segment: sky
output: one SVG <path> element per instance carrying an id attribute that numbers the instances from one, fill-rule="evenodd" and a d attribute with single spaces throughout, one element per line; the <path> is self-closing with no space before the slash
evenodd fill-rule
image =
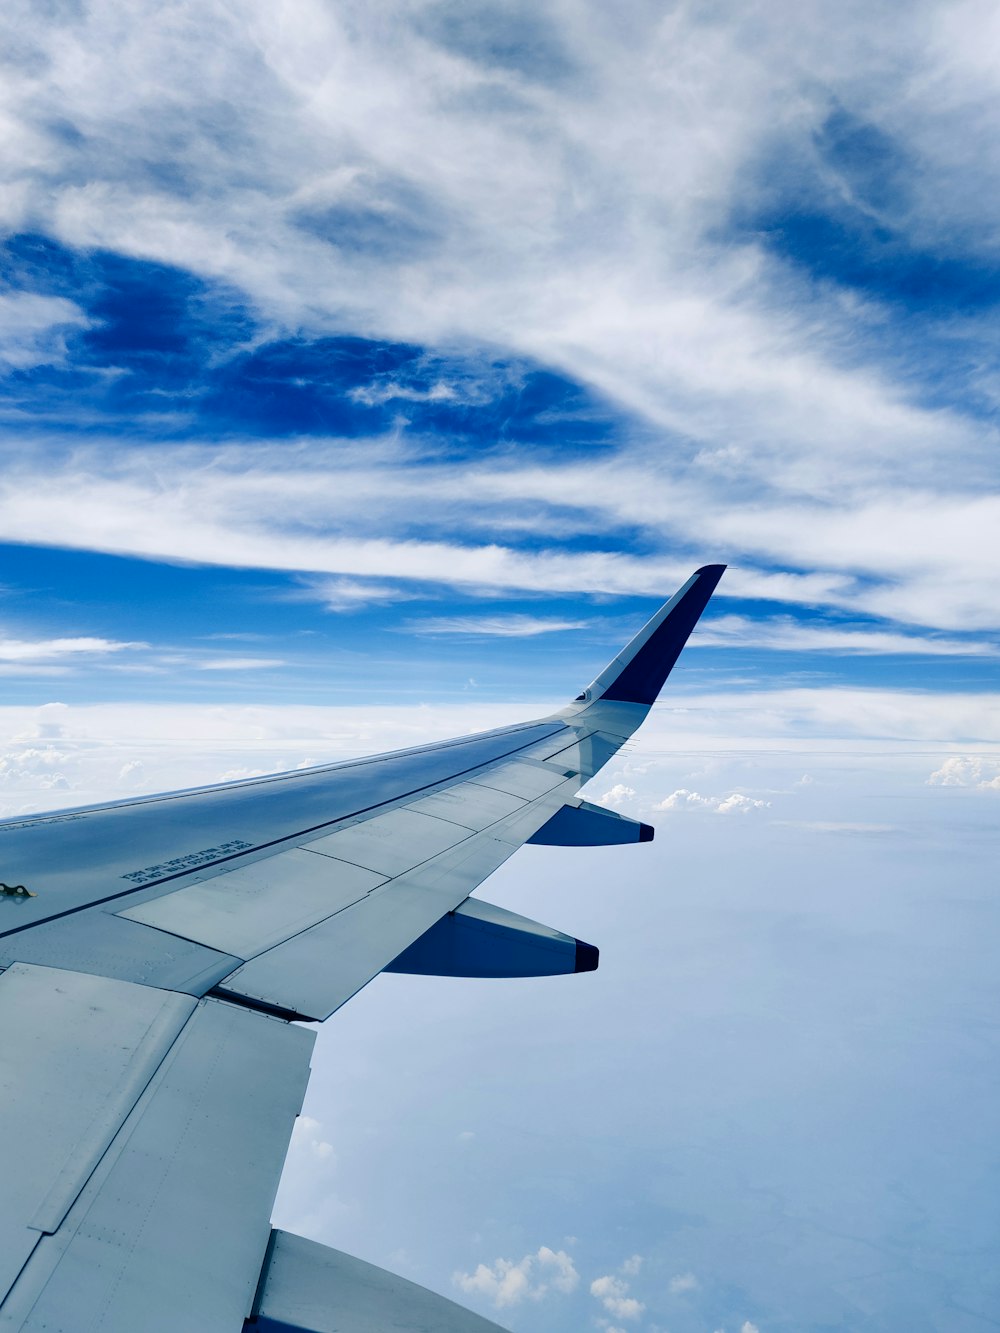
<path id="1" fill-rule="evenodd" d="M 418 0 L 160 0 L 10 2 L 0 15 L 0 678 L 0 816 L 289 768 L 539 716 L 573 696 L 696 566 L 724 561 L 730 568 L 653 716 L 587 795 L 657 825 L 653 846 L 585 852 L 524 849 L 481 892 L 602 947 L 594 976 L 507 984 L 381 977 L 323 1030 L 276 1214 L 281 1224 L 405 1273 L 524 1333 L 879 1333 L 982 1330 L 1000 1325 L 998 1107 L 995 836 L 1000 807 L 1000 523 L 997 334 L 1000 299 L 1000 14 L 981 0 L 868 4 Z"/>

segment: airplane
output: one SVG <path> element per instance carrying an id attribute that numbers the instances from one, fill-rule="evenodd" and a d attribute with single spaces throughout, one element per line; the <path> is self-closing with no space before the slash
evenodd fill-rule
<path id="1" fill-rule="evenodd" d="M 648 842 L 653 829 L 576 795 L 645 719 L 726 567 L 710 564 L 694 573 L 596 679 L 565 708 L 539 720 L 383 755 L 173 793 L 0 821 L 0 1332 L 43 1333 L 498 1333 L 499 1326 L 442 1297 L 362 1260 L 270 1226 L 271 1211 L 292 1130 L 304 1098 L 316 1022 L 323 1022 L 381 971 L 469 977 L 520 977 L 593 971 L 597 948 L 470 895 L 524 843 L 572 847 Z"/>

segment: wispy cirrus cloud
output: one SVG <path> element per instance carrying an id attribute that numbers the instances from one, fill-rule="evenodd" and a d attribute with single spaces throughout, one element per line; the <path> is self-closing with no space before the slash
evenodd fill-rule
<path id="1" fill-rule="evenodd" d="M 427 362 L 428 346 L 492 359 L 496 401 L 503 375 L 496 349 L 555 371 L 613 405 L 606 455 L 580 460 L 569 429 L 544 440 L 560 459 L 428 467 L 415 493 L 416 468 L 337 466 L 339 501 L 323 486 L 296 511 L 278 469 L 271 469 L 276 511 L 269 523 L 238 503 L 222 522 L 182 515 L 192 490 L 163 477 L 155 499 L 179 536 L 129 534 L 120 513 L 129 496 L 97 484 L 83 499 L 112 520 L 109 533 L 51 522 L 31 531 L 67 530 L 66 540 L 168 560 L 185 541 L 192 558 L 383 579 L 401 562 L 424 578 L 467 578 L 465 585 L 643 591 L 690 554 L 738 563 L 746 596 L 802 597 L 912 624 L 954 629 L 995 626 L 997 600 L 984 590 L 998 561 L 992 312 L 1000 296 L 989 206 L 996 78 L 966 34 L 992 22 L 980 5 L 924 2 L 905 32 L 889 16 L 852 2 L 833 36 L 824 7 L 780 5 L 750 12 L 640 11 L 613 25 L 599 5 L 544 5 L 531 17 L 474 7 L 462 21 L 445 5 L 391 6 L 378 17 L 349 1 L 281 20 L 262 2 L 234 17 L 213 4 L 194 23 L 171 4 L 120 16 L 103 4 L 41 24 L 17 5 L 4 14 L 9 49 L 22 51 L 3 88 L 11 148 L 4 225 L 43 232 L 78 258 L 99 251 L 140 266 L 202 323 L 183 355 L 228 371 L 226 385 L 190 381 L 167 402 L 145 395 L 143 419 L 174 431 L 198 422 L 207 402 L 231 431 L 222 403 L 253 405 L 242 417 L 315 433 L 333 418 L 384 407 L 401 435 L 431 405 L 453 413 L 434 442 L 444 464 L 464 405 L 484 402 L 484 388 Z M 61 257 L 40 275 L 13 264 L 14 301 L 47 301 L 43 327 L 83 331 Z M 574 561 L 496 551 L 497 534 L 529 530 L 578 537 Z M 512 417 L 514 392 L 478 436 L 491 447 L 539 443 L 542 417 Z M 371 357 L 337 399 L 318 391 L 325 359 Z M 112 302 L 103 304 L 104 371 L 135 387 L 138 361 L 106 336 Z M 611 521 L 621 545 L 643 532 L 642 567 L 617 562 L 600 537 Z M 338 523 L 309 518 L 322 503 L 353 514 L 349 547 Z M 345 329 L 372 341 L 368 350 L 318 342 Z M 190 435 L 215 468 L 212 421 Z M 213 345 L 203 321 L 209 298 L 227 346 Z M 414 494 L 436 531 L 415 536 Z M 775 567 L 800 575 L 782 588 Z"/>
<path id="2" fill-rule="evenodd" d="M 624 488 L 611 469 L 554 464 L 525 467 L 441 461 L 394 446 L 374 462 L 359 444 L 332 442 L 286 445 L 117 447 L 113 452 L 84 446 L 12 451 L 0 488 L 0 522 L 8 538 L 159 559 L 313 574 L 307 585 L 333 609 L 400 599 L 399 589 L 421 583 L 453 588 L 661 595 L 686 577 L 694 563 L 719 556 L 736 558 L 719 594 L 834 607 L 936 627 L 994 627 L 997 603 L 982 575 L 982 550 L 989 547 L 992 499 L 956 507 L 951 517 L 955 541 L 938 532 L 936 543 L 893 542 L 884 530 L 905 521 L 906 511 L 872 508 L 871 539 L 834 527 L 809 572 L 786 572 L 769 562 L 794 553 L 798 531 L 810 528 L 809 512 L 770 513 L 776 530 L 787 532 L 782 550 L 762 551 L 752 539 L 737 547 L 725 524 L 741 525 L 739 507 L 704 518 L 709 492 L 680 487 L 672 496 L 665 476 L 638 471 Z M 752 632 L 776 648 L 989 655 L 990 644 L 865 629 L 846 639 L 844 630 L 774 624 Z M 506 489 L 557 507 L 574 544 L 482 542 L 474 519 L 478 503 L 483 523 Z M 660 495 L 671 546 L 639 555 L 621 540 L 631 527 L 652 524 Z"/>
<path id="3" fill-rule="evenodd" d="M 21 371 L 40 365 L 59 363 L 67 356 L 66 336 L 73 329 L 87 326 L 90 322 L 84 311 L 72 301 L 63 297 L 18 290 L 0 293 L 0 367 Z"/>
<path id="4" fill-rule="evenodd" d="M 290 595 L 305 600 L 317 600 L 331 612 L 345 613 L 362 611 L 370 606 L 408 600 L 413 594 L 400 579 L 392 583 L 363 579 L 340 578 L 301 578 L 299 591 Z"/>
<path id="5" fill-rule="evenodd" d="M 145 648 L 149 645 L 133 642 L 121 642 L 98 637 L 81 636 L 31 640 L 0 637 L 0 663 L 11 664 L 51 663 L 83 657 L 100 656 L 132 650 Z"/>
<path id="6" fill-rule="evenodd" d="M 250 657 L 240 657 L 235 655 L 230 657 L 209 658 L 195 663 L 197 669 L 204 671 L 244 671 L 267 670 L 286 665 L 285 659 L 276 658 Z"/>
<path id="7" fill-rule="evenodd" d="M 523 638 L 584 628 L 588 621 L 565 619 L 525 614 L 452 616 L 448 617 L 432 616 L 406 622 L 403 627 L 410 632 L 432 636 L 449 636 L 454 635 L 476 637 Z"/>
<path id="8" fill-rule="evenodd" d="M 704 646 L 759 647 L 777 650 L 831 654 L 908 654 L 932 656 L 997 656 L 1000 646 L 992 642 L 972 639 L 951 639 L 938 636 L 909 634 L 873 628 L 830 623 L 800 622 L 790 618 L 756 619 L 740 616 L 720 616 L 698 630 L 694 642 Z"/>

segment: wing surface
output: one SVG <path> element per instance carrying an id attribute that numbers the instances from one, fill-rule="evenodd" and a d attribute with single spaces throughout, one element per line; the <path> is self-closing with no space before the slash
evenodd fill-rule
<path id="1" fill-rule="evenodd" d="M 415 1284 L 351 1256 L 282 1231 L 274 1231 L 255 1307 L 256 1333 L 388 1333 L 504 1333 L 498 1326 Z"/>
<path id="2" fill-rule="evenodd" d="M 304 1093 L 313 1036 L 293 1020 L 324 1020 L 383 969 L 494 977 L 588 970 L 598 962 L 593 947 L 468 896 L 526 841 L 585 846 L 647 840 L 652 831 L 583 802 L 575 794 L 614 754 L 642 721 L 722 573 L 721 566 L 697 572 L 573 704 L 548 718 L 463 739 L 306 771 L 0 823 L 0 877 L 25 892 L 0 895 L 0 1091 L 9 1110 L 0 1147 L 0 1330 L 238 1329 L 262 1288 L 265 1253 L 301 1256 L 292 1239 L 269 1245 L 268 1219 L 290 1133 Z M 324 1273 L 362 1262 L 313 1257 Z M 355 1267 L 355 1294 L 375 1280 Z M 473 1333 L 482 1321 L 453 1324 Z M 393 1292 L 401 1280 L 382 1275 Z"/>

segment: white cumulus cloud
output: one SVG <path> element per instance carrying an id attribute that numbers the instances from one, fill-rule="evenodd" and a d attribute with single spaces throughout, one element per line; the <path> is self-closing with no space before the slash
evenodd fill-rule
<path id="1" fill-rule="evenodd" d="M 517 1304 L 524 1300 L 540 1300 L 553 1291 L 568 1294 L 578 1286 L 579 1276 L 571 1258 L 564 1250 L 555 1251 L 542 1245 L 537 1252 L 523 1256 L 518 1262 L 498 1257 L 492 1264 L 480 1263 L 472 1273 L 454 1272 L 453 1283 L 466 1293 L 482 1296 L 499 1308 Z"/>
<path id="2" fill-rule="evenodd" d="M 772 804 L 768 801 L 749 797 L 742 793 L 734 792 L 720 801 L 716 808 L 716 813 L 725 814 L 735 811 L 746 813 L 750 811 L 768 808 Z"/>
<path id="3" fill-rule="evenodd" d="M 322 1123 L 315 1118 L 301 1114 L 296 1120 L 290 1143 L 290 1152 L 330 1164 L 336 1162 L 333 1146 L 324 1136 Z"/>
<path id="4" fill-rule="evenodd" d="M 1000 761 L 974 756 L 959 756 L 955 755 L 945 760 L 941 767 L 932 773 L 927 780 L 928 785 L 934 785 L 956 787 L 973 787 L 984 790 L 1000 790 Z"/>
<path id="5" fill-rule="evenodd" d="M 750 797 L 743 793 L 734 792 L 725 797 L 707 796 L 691 790 L 683 788 L 676 790 L 656 804 L 653 809 L 667 811 L 698 809 L 725 815 L 735 812 L 748 813 L 752 811 L 769 808 L 771 803 L 765 800 Z"/>
<path id="6" fill-rule="evenodd" d="M 632 787 L 623 783 L 617 783 L 599 797 L 600 802 L 615 808 L 622 806 L 635 799 L 637 791 Z"/>
<path id="7" fill-rule="evenodd" d="M 629 1293 L 628 1284 L 621 1278 L 611 1275 L 605 1275 L 592 1280 L 590 1287 L 591 1294 L 597 1298 L 608 1312 L 617 1319 L 630 1320 L 637 1320 L 645 1310 L 645 1305 Z"/>

